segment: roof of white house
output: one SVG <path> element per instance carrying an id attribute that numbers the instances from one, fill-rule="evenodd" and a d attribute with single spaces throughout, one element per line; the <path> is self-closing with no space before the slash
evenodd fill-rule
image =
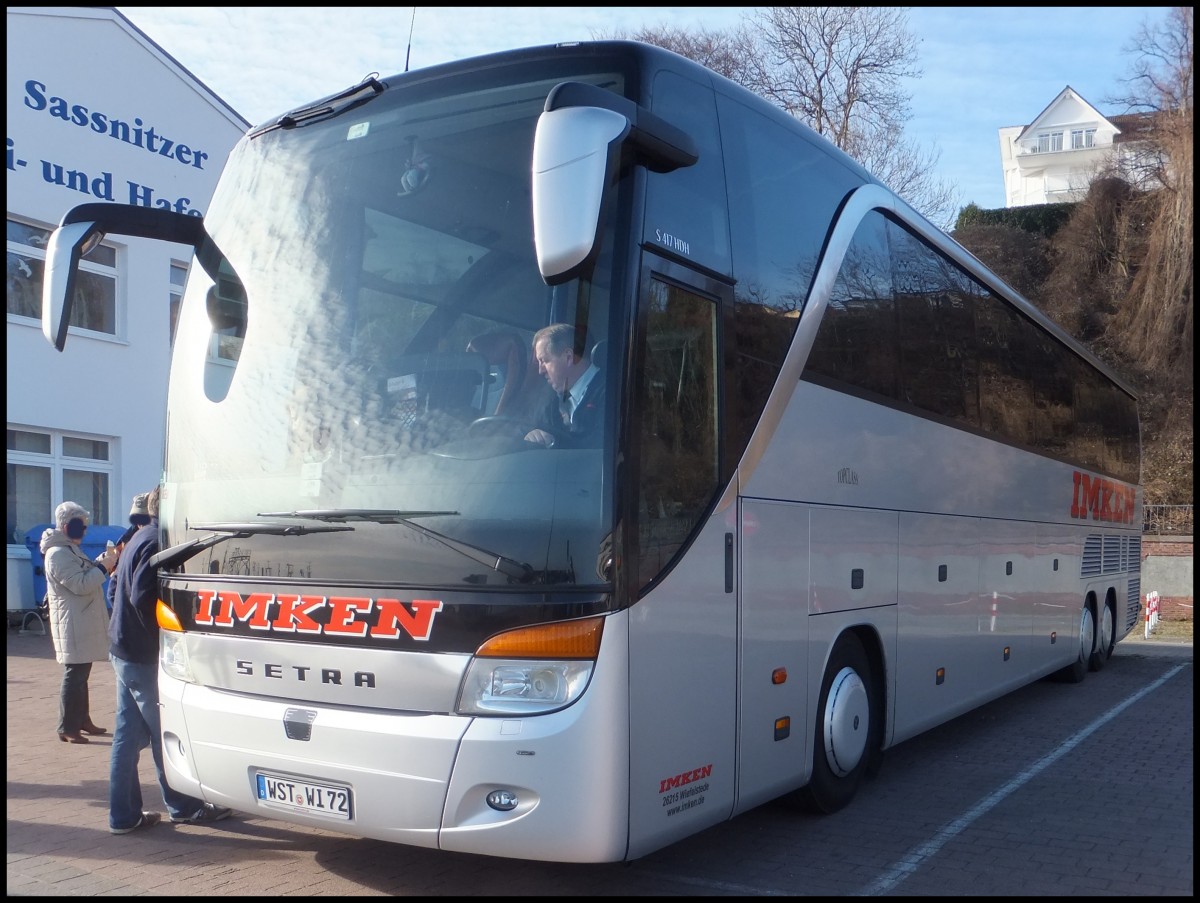
<path id="1" fill-rule="evenodd" d="M 1029 132 L 1038 128 L 1049 116 L 1052 111 L 1058 111 L 1065 105 L 1070 105 L 1074 107 L 1070 120 L 1077 121 L 1100 120 L 1113 126 L 1116 132 L 1120 132 L 1111 119 L 1105 116 L 1068 85 L 1018 134 L 1014 140 L 1018 141 Z"/>

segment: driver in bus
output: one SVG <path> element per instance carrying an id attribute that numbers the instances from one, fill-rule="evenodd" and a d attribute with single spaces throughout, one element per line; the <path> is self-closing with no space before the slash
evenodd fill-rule
<path id="1" fill-rule="evenodd" d="M 585 332 L 581 345 L 576 343 L 576 329 L 569 324 L 557 323 L 540 329 L 534 336 L 533 346 L 538 369 L 555 394 L 540 413 L 538 427 L 528 432 L 524 437 L 526 441 L 549 447 L 584 447 L 598 444 L 602 428 L 605 382 L 591 356 L 589 339 Z"/>

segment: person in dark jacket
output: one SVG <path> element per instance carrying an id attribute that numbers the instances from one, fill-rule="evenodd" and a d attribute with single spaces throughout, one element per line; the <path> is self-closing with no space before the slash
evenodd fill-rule
<path id="1" fill-rule="evenodd" d="M 537 428 L 528 432 L 525 437 L 526 441 L 552 447 L 583 447 L 599 445 L 603 426 L 605 387 L 605 380 L 598 366 L 592 360 L 586 337 L 578 343 L 575 327 L 559 322 L 543 328 L 534 335 L 533 348 L 539 371 L 555 394 L 541 414 Z"/>
<path id="2" fill-rule="evenodd" d="M 218 821 L 231 815 L 231 810 L 181 793 L 168 786 L 164 770 L 159 709 L 158 669 L 159 637 L 156 609 L 159 594 L 157 569 L 149 562 L 159 550 L 159 490 L 157 486 L 147 497 L 148 523 L 137 530 L 122 551 L 114 577 L 113 608 L 109 629 L 109 656 L 116 675 L 116 720 L 110 760 L 110 833 L 124 834 L 160 823 L 161 814 L 143 810 L 139 773 L 140 750 L 150 746 L 159 785 L 171 821 L 195 824 Z"/>
<path id="3" fill-rule="evenodd" d="M 95 735 L 106 733 L 106 729 L 95 725 L 90 716 L 88 683 L 93 663 L 105 659 L 107 629 L 109 625 L 103 590 L 104 579 L 115 569 L 119 553 L 115 549 L 107 550 L 93 562 L 80 548 L 90 522 L 89 512 L 76 502 L 64 501 L 55 510 L 55 528 L 44 530 L 39 547 L 44 556 L 51 633 L 57 661 L 64 665 L 57 735 L 62 742 L 85 744 L 89 742 L 84 733 Z"/>
<path id="4" fill-rule="evenodd" d="M 138 493 L 133 498 L 129 515 L 130 526 L 115 545 L 119 553 L 140 527 L 149 523 L 148 503 L 149 493 Z M 116 580 L 109 580 L 107 586 L 107 608 L 110 613 L 113 606 L 113 596 L 116 585 Z"/>

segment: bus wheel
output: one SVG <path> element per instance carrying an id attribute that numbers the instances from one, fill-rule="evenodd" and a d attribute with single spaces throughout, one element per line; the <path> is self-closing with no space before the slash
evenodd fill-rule
<path id="1" fill-rule="evenodd" d="M 1090 658 L 1089 666 L 1091 671 L 1098 671 L 1102 669 L 1112 654 L 1115 644 L 1115 618 L 1112 606 L 1106 603 L 1102 606 L 1094 651 Z"/>
<path id="2" fill-rule="evenodd" d="M 1072 665 L 1066 667 L 1055 673 L 1054 677 L 1062 682 L 1073 683 L 1078 683 L 1083 681 L 1089 669 L 1095 642 L 1095 623 L 1090 604 L 1085 602 L 1082 609 L 1079 634 L 1079 640 L 1076 658 Z"/>
<path id="3" fill-rule="evenodd" d="M 815 728 L 812 775 L 809 784 L 799 791 L 799 801 L 809 810 L 828 814 L 841 810 L 853 799 L 876 752 L 882 733 L 882 707 L 878 699 L 868 657 L 859 638 L 850 632 L 839 639 L 830 658 L 822 683 Z"/>

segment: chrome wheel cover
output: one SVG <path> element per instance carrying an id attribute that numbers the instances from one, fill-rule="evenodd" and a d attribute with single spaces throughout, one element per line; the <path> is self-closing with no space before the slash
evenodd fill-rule
<path id="1" fill-rule="evenodd" d="M 1089 607 L 1085 605 L 1081 616 L 1080 635 L 1080 650 L 1079 655 L 1080 659 L 1086 661 L 1090 656 L 1095 644 L 1095 622 Z"/>
<path id="2" fill-rule="evenodd" d="M 847 666 L 837 674 L 830 688 L 823 715 L 824 725 L 824 743 L 827 762 L 830 770 L 839 777 L 844 777 L 852 772 L 861 761 L 865 750 L 869 733 L 870 704 L 867 689 L 857 672 Z"/>

